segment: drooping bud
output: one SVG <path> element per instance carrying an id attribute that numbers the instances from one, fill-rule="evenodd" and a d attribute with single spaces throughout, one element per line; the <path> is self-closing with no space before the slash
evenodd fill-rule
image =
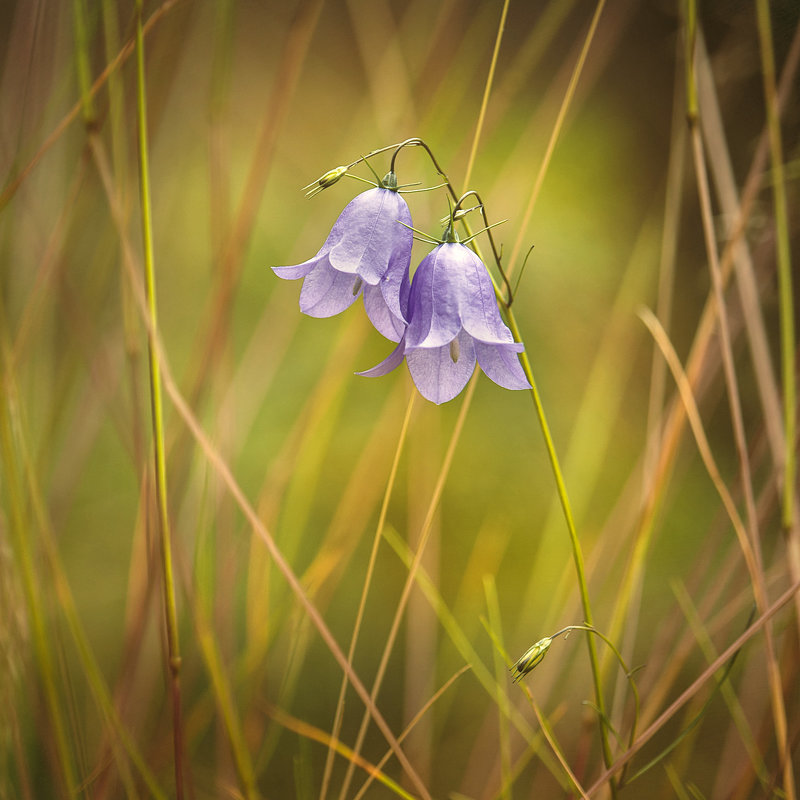
<path id="1" fill-rule="evenodd" d="M 514 678 L 515 683 L 531 671 L 542 661 L 552 642 L 552 637 L 546 637 L 537 642 L 522 655 L 513 666 Z"/>
<path id="2" fill-rule="evenodd" d="M 327 172 L 316 181 L 302 188 L 306 190 L 306 197 L 310 197 L 314 196 L 323 190 L 331 186 L 337 182 L 348 172 L 348 166 L 339 166 Z"/>

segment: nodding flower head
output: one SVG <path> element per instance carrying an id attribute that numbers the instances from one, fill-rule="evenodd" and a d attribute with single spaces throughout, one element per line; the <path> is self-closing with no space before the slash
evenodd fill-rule
<path id="1" fill-rule="evenodd" d="M 411 216 L 407 204 L 397 191 L 396 176 L 391 172 L 382 180 L 382 185 L 359 194 L 343 210 L 321 248 L 313 258 L 294 266 L 273 267 L 275 274 L 284 279 L 304 279 L 300 295 L 300 310 L 313 317 L 330 317 L 346 309 L 363 293 L 365 310 L 376 329 L 387 338 L 396 342 L 401 339 L 407 323 L 407 311 L 410 287 L 409 270 L 412 245 Z"/>
<path id="2" fill-rule="evenodd" d="M 397 348 L 380 364 L 360 375 L 377 376 L 388 374 L 405 358 L 414 383 L 424 397 L 438 404 L 451 400 L 462 391 L 474 371 L 476 362 L 492 381 L 507 389 L 529 389 L 530 385 L 516 355 L 524 349 L 522 343 L 516 343 L 500 315 L 491 280 L 485 266 L 475 252 L 449 235 L 446 240 L 424 258 L 414 275 L 408 303 L 408 327 Z"/>

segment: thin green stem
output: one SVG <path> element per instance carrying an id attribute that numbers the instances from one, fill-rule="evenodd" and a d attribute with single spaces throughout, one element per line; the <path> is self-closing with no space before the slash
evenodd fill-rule
<path id="1" fill-rule="evenodd" d="M 63 795 L 72 799 L 78 791 L 72 750 L 57 686 L 54 655 L 49 647 L 52 638 L 48 632 L 44 609 L 38 590 L 35 564 L 26 510 L 27 504 L 24 493 L 20 467 L 15 448 L 12 417 L 15 413 L 13 384 L 4 307 L 0 293 L 0 347 L 2 351 L 2 365 L 0 372 L 0 453 L 8 511 L 10 537 L 20 571 L 20 578 L 28 612 L 32 639 L 44 692 L 63 788 Z"/>
<path id="2" fill-rule="evenodd" d="M 120 745 L 138 771 L 151 796 L 156 800 L 167 800 L 167 797 L 139 751 L 135 742 L 125 727 L 114 705 L 100 667 L 81 622 L 69 584 L 60 561 L 55 536 L 38 480 L 35 474 L 25 435 L 19 433 L 19 447 L 32 511 L 42 542 L 43 551 L 48 563 L 53 588 L 66 624 L 72 636 L 89 687 L 110 733 L 119 740 L 111 742 L 120 773 L 120 779 L 129 786 L 133 783 L 128 767 L 121 755 Z"/>
<path id="3" fill-rule="evenodd" d="M 198 639 L 211 680 L 214 694 L 228 737 L 236 768 L 241 782 L 243 795 L 246 800 L 256 800 L 260 799 L 255 771 L 245 738 L 228 677 L 225 673 L 219 648 L 213 630 L 202 603 L 197 602 L 195 618 L 198 631 Z"/>
<path id="4" fill-rule="evenodd" d="M 570 503 L 559 461 L 550 430 L 527 353 L 523 351 L 520 355 L 520 362 L 531 386 L 531 393 L 556 484 L 557 491 L 568 530 L 580 595 L 583 615 L 587 626 L 593 627 L 593 617 L 589 595 L 582 550 L 575 525 Z M 595 701 L 601 720 L 600 730 L 603 758 L 607 768 L 611 765 L 612 761 L 600 674 L 600 670 L 596 646 L 591 634 L 587 632 L 586 638 L 595 694 Z M 517 323 L 512 309 L 505 305 L 506 318 L 516 342 L 522 341 Z M 608 783 L 613 796 L 616 796 L 616 787 L 611 776 Z"/>
<path id="5" fill-rule="evenodd" d="M 582 49 L 572 75 L 549 140 L 546 150 L 519 227 L 519 232 L 510 256 L 508 271 L 509 277 L 513 272 L 515 263 L 523 245 L 523 240 L 546 174 L 548 169 L 569 108 L 575 92 L 605 5 L 605 0 L 598 0 L 596 8 Z"/>
<path id="6" fill-rule="evenodd" d="M 88 43 L 89 36 L 88 31 L 88 23 L 86 16 L 85 0 L 73 0 L 73 17 L 77 75 L 81 97 L 82 111 L 85 125 L 89 127 L 93 126 L 95 113 L 94 109 L 93 96 L 91 92 L 91 74 Z"/>
<path id="7" fill-rule="evenodd" d="M 494 77 L 506 22 L 510 0 L 504 0 L 493 52 L 477 122 L 464 179 L 464 185 L 468 187 L 477 154 L 478 147 L 485 120 L 486 112 L 494 81 Z"/>
<path id="8" fill-rule="evenodd" d="M 506 667 L 504 659 L 501 654 L 504 650 L 500 609 L 496 586 L 493 574 L 483 576 L 484 590 L 487 609 L 488 620 L 493 637 L 497 637 L 501 648 L 494 648 L 494 661 L 496 682 L 498 687 L 504 687 L 504 680 L 506 672 Z M 512 764 L 510 732 L 507 707 L 509 702 L 507 693 L 498 691 L 499 697 L 502 701 L 502 705 L 498 705 L 498 726 L 500 758 L 500 766 L 503 790 L 501 795 L 504 800 L 511 800 L 511 786 Z"/>
<path id="9" fill-rule="evenodd" d="M 531 393 L 544 438 L 569 534 L 580 592 L 583 615 L 588 626 L 594 626 L 583 557 L 564 480 L 555 448 L 527 354 L 523 351 L 520 355 L 520 360 L 531 387 Z M 611 765 L 612 760 L 597 651 L 593 638 L 587 633 L 587 644 L 592 673 L 596 705 L 601 721 L 600 725 L 603 759 L 607 768 Z M 458 207 L 461 200 L 473 194 L 480 203 L 479 195 L 471 190 L 459 198 L 446 174 L 429 147 L 422 139 L 411 138 L 395 146 L 389 170 L 395 171 L 395 159 L 402 148 L 408 146 L 420 146 L 424 148 L 438 173 L 443 177 L 448 191 Z M 495 291 L 497 299 L 504 311 L 515 341 L 522 341 L 514 315 L 510 307 L 513 296 L 509 293 L 508 299 L 504 298 L 495 282 Z M 500 255 L 490 239 L 495 261 L 504 280 L 508 286 L 506 273 L 501 264 Z M 372 155 L 392 149 L 387 147 L 372 152 L 367 156 L 353 162 L 351 166 Z M 612 796 L 616 797 L 616 786 L 611 778 L 609 784 Z M 600 1 L 596 15 L 596 21 L 604 3 Z M 469 228 L 465 220 L 461 220 L 469 232 Z M 486 217 L 481 205 L 481 213 Z"/>
<path id="10" fill-rule="evenodd" d="M 757 0 L 756 7 L 761 51 L 766 110 L 771 152 L 771 172 L 776 232 L 780 314 L 782 373 L 784 402 L 785 448 L 785 464 L 783 490 L 783 525 L 786 531 L 791 529 L 794 517 L 794 500 L 796 465 L 795 441 L 796 433 L 796 395 L 794 354 L 796 344 L 795 340 L 791 259 L 787 205 L 785 188 L 779 100 L 776 89 L 774 56 L 768 0 Z"/>
<path id="11" fill-rule="evenodd" d="M 154 340 L 157 329 L 156 297 L 152 231 L 152 213 L 150 195 L 144 56 L 144 40 L 142 20 L 142 1 L 138 0 L 136 39 L 138 144 L 141 212 L 145 274 L 145 289 L 149 321 L 148 332 L 149 367 L 155 462 L 156 494 L 160 532 L 161 556 L 172 713 L 176 795 L 179 800 L 183 799 L 183 750 L 181 716 L 180 668 L 181 663 L 172 559 L 170 525 L 167 504 L 166 458 L 159 356 Z"/>
<path id="12" fill-rule="evenodd" d="M 579 587 L 584 618 L 588 626 L 594 625 L 585 572 L 584 561 L 562 472 L 527 353 L 523 351 L 520 355 L 521 364 L 531 386 L 531 393 L 544 438 L 569 534 Z M 604 763 L 608 769 L 612 760 L 596 646 L 591 635 L 587 634 L 587 645 L 592 673 L 596 704 L 601 720 L 601 738 Z M 410 139 L 397 147 L 392 159 L 392 171 L 397 153 L 404 146 L 420 145 L 424 147 L 438 172 L 445 180 L 449 192 L 456 203 L 468 195 L 474 195 L 481 202 L 476 192 L 469 191 L 459 199 L 446 174 L 428 147 L 421 139 Z M 504 311 L 515 341 L 522 341 L 515 317 L 510 306 L 513 294 L 506 300 L 495 283 L 495 294 Z M 508 286 L 507 275 L 501 264 L 500 257 L 492 241 L 493 254 L 500 273 Z M 612 796 L 616 797 L 616 786 L 611 778 L 609 784 Z M 598 5 L 597 18 L 604 4 L 602 0 Z M 461 219 L 469 231 L 466 221 Z"/>
<path id="13" fill-rule="evenodd" d="M 589 625 L 570 625 L 552 635 L 553 639 L 561 635 L 567 634 L 573 630 L 582 630 L 596 635 L 608 646 L 619 663 L 631 688 L 634 701 L 634 715 L 628 739 L 628 747 L 631 747 L 635 739 L 640 713 L 640 698 L 637 686 L 633 678 L 634 671 L 628 667 L 622 655 L 611 639 L 600 631 Z M 624 767 L 620 777 L 620 784 L 624 783 L 625 769 Z"/>
<path id="14" fill-rule="evenodd" d="M 393 492 L 403 448 L 406 443 L 416 392 L 412 392 L 406 409 L 380 510 L 358 608 L 347 656 L 347 663 L 352 666 L 365 611 L 367 598 L 377 560 L 378 550 L 382 537 L 390 500 Z M 348 678 L 345 672 L 342 679 L 333 725 L 332 734 L 333 739 L 337 739 L 341 731 Z M 320 798 L 325 800 L 333 765 L 333 748 L 329 748 L 324 770 Z"/>

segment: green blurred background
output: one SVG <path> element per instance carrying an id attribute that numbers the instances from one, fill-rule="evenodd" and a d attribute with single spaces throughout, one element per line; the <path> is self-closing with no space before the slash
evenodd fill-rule
<path id="1" fill-rule="evenodd" d="M 147 104 L 159 327 L 171 373 L 206 431 L 346 652 L 384 493 L 412 386 L 405 367 L 378 381 L 353 375 L 383 359 L 392 347 L 368 325 L 360 302 L 338 318 L 319 320 L 299 315 L 297 283 L 278 281 L 268 266 L 298 263 L 315 254 L 341 209 L 363 186 L 347 179 L 309 200 L 299 189 L 329 169 L 414 135 L 427 141 L 457 189 L 462 190 L 504 3 L 460 0 L 279 2 L 145 2 Z M 614 0 L 604 8 L 527 227 L 524 215 L 597 6 L 583 0 L 511 1 L 468 187 L 479 190 L 515 275 L 534 244 L 513 304 L 563 465 L 588 568 L 597 626 L 617 633 L 651 718 L 706 667 L 676 588 L 686 585 L 720 652 L 746 627 L 749 584 L 732 530 L 687 430 L 654 496 L 657 509 L 647 548 L 634 557 L 648 492 L 643 470 L 675 392 L 637 310 L 658 307 L 680 358 L 685 362 L 711 288 L 686 121 L 681 4 Z M 148 796 L 139 777 L 126 784 L 111 734 L 67 625 L 55 575 L 64 578 L 118 714 L 167 794 L 174 792 L 153 484 L 146 333 L 124 263 L 142 272 L 134 56 L 123 48 L 134 36 L 136 10 L 130 2 L 25 2 L 0 7 L 0 152 L 5 180 L 0 210 L 5 388 L 16 456 L 3 465 L 22 475 L 24 520 L 80 784 L 76 797 Z M 187 772 L 197 798 L 244 796 L 201 638 L 207 622 L 264 797 L 318 797 L 327 748 L 276 723 L 273 707 L 330 733 L 342 674 L 243 515 L 167 399 L 168 484 L 178 591 Z M 504 391 L 481 375 L 455 451 L 422 564 L 475 653 L 494 675 L 492 640 L 481 623 L 494 586 L 509 658 L 563 625 L 582 622 L 569 544 L 539 426 L 527 393 Z M 403 745 L 433 796 L 496 797 L 510 779 L 518 796 L 565 796 L 565 780 L 551 753 L 531 755 L 537 722 L 525 696 L 498 671 L 495 684 L 531 727 L 526 735 L 508 724 L 470 666 Z M 11 547 L 12 501 L 6 493 L 2 530 L 2 704 L 10 709 L 0 768 L 3 798 L 63 796 L 16 548 Z M 765 121 L 762 67 L 754 4 L 719 0 L 701 4 L 700 17 L 723 137 L 706 132 L 709 157 L 724 147 L 736 186 L 743 186 Z M 422 593 L 415 589 L 377 703 L 396 733 L 468 659 Z M 590 786 L 601 768 L 586 649 L 577 635 L 557 642 L 527 683 L 579 778 Z M 438 407 L 416 399 L 386 525 L 415 546 L 463 400 Z M 735 292 L 730 293 L 735 352 L 761 516 L 765 564 L 773 600 L 792 576 L 764 434 L 765 416 Z M 729 709 L 719 698 L 669 763 L 681 786 L 697 786 L 703 797 L 727 797 L 734 779 L 758 796 L 771 779 L 756 779 Z M 380 548 L 354 667 L 369 688 L 408 571 L 385 541 Z M 747 224 L 773 372 L 780 363 L 771 186 L 764 179 Z M 711 346 L 696 387 L 713 453 L 736 493 L 738 468 L 716 344 Z M 765 775 L 778 774 L 759 644 L 731 680 L 767 762 Z M 788 611 L 777 621 L 792 742 L 798 737 L 797 624 Z M 793 80 L 783 127 L 791 222 L 797 220 L 798 83 Z M 770 7 L 778 75 L 790 56 L 800 15 L 796 0 L 775 0 Z M 442 190 L 408 196 L 416 227 L 436 235 L 448 204 Z M 615 722 L 628 735 L 632 700 L 612 658 L 604 674 Z M 397 161 L 400 183 L 439 181 L 420 149 L 405 149 Z M 626 797 L 677 796 L 662 764 L 630 788 Z M 352 747 L 363 707 L 351 690 L 340 739 Z M 85 106 L 80 96 L 122 50 L 123 58 Z M 387 748 L 374 725 L 362 752 L 374 764 Z M 642 570 L 632 597 L 619 594 L 633 562 Z M 681 730 L 680 716 L 651 745 L 652 756 Z M 719 192 L 714 197 L 718 244 L 728 235 Z M 332 793 L 341 784 L 348 759 L 335 761 Z M 387 155 L 373 159 L 379 175 L 388 169 Z M 390 796 L 374 783 L 367 797 Z M 49 526 L 56 550 L 42 543 Z M 415 244 L 415 264 L 428 246 Z"/>

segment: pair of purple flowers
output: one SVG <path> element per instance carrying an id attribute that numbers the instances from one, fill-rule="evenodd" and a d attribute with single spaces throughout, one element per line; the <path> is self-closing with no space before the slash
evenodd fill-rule
<path id="1" fill-rule="evenodd" d="M 343 311 L 363 295 L 366 313 L 378 332 L 398 345 L 384 361 L 359 375 L 382 376 L 396 368 L 405 358 L 414 383 L 424 397 L 438 404 L 451 400 L 462 391 L 474 371 L 476 362 L 490 379 L 507 390 L 531 388 L 516 355 L 524 349 L 501 319 L 488 271 L 474 251 L 459 242 L 450 224 L 442 241 L 419 265 L 411 282 L 409 275 L 413 236 L 410 209 L 397 190 L 397 178 L 391 171 L 377 187 L 361 193 L 345 207 L 317 255 L 298 265 L 272 268 L 283 279 L 304 279 L 300 295 L 300 311 L 314 317 L 330 317 Z"/>

